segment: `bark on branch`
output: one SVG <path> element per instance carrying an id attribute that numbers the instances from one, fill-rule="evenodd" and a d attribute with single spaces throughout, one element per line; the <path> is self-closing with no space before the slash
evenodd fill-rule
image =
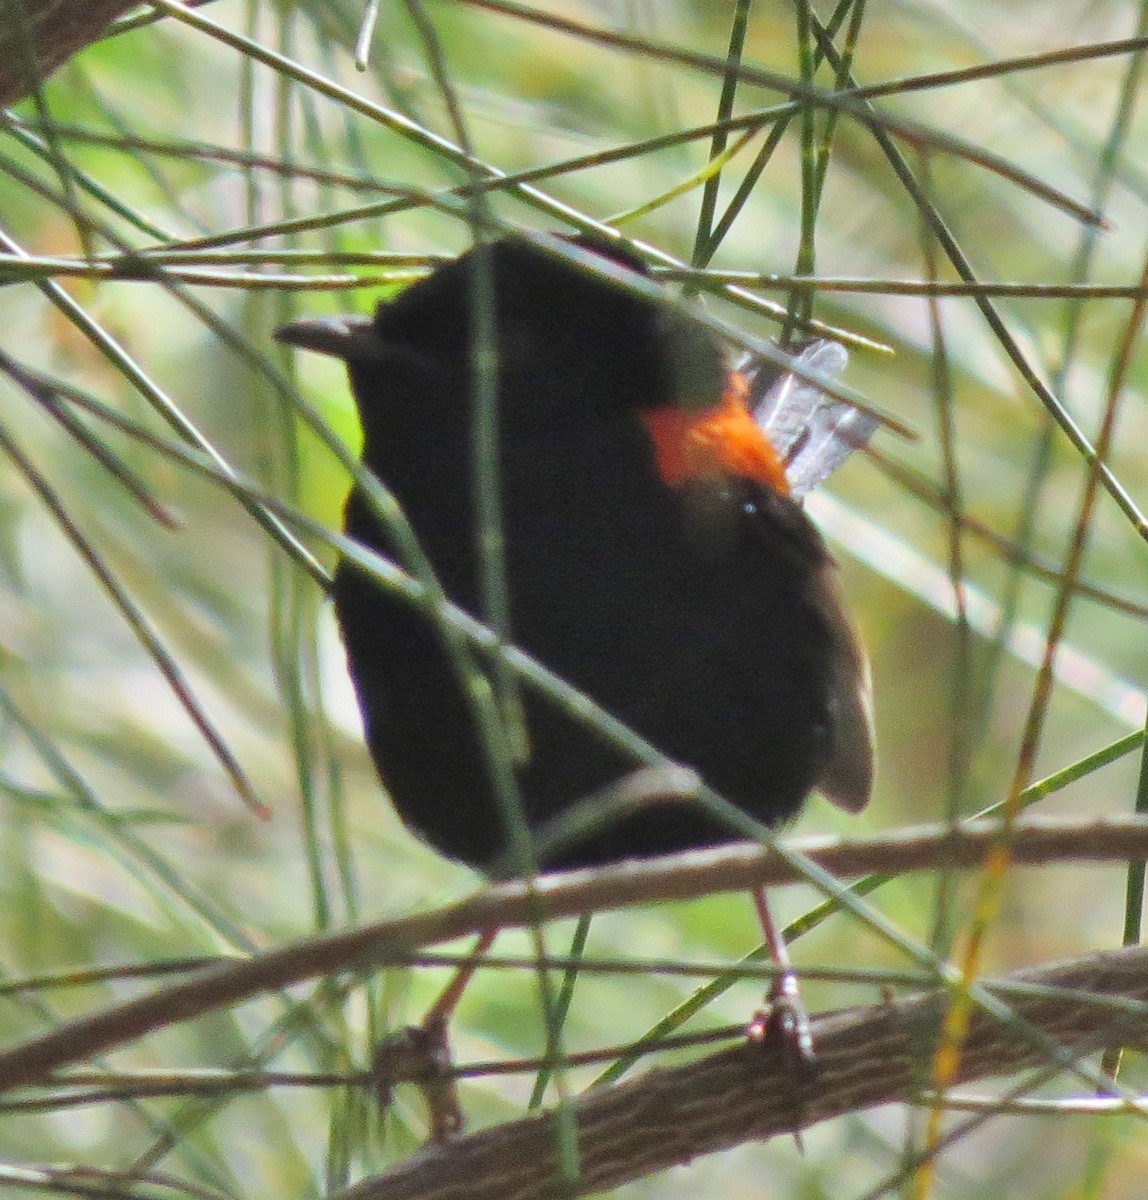
<path id="1" fill-rule="evenodd" d="M 101 38 L 113 20 L 139 5 L 138 0 L 0 0 L 0 106 L 8 106 L 23 98 L 74 54 Z"/>
<path id="2" fill-rule="evenodd" d="M 364 1180 L 334 1200 L 551 1200 L 558 1195 L 582 1195 L 604 1190 L 734 1145 L 800 1129 L 843 1113 L 916 1098 L 929 1075 L 930 1054 L 946 1001 L 942 993 L 823 1017 L 813 1023 L 818 1070 L 808 1082 L 795 1081 L 775 1057 L 745 1043 L 682 1067 L 656 1069 L 628 1083 L 589 1092 L 575 1103 L 581 1178 L 567 1189 L 558 1185 L 555 1116 L 548 1114 L 510 1123 L 422 1152 L 382 1175 Z M 991 987 L 1015 1013 L 1075 1056 L 1148 1041 L 1148 948 L 1134 948 L 1012 974 Z M 968 1034 L 959 1076 L 961 1082 L 1048 1066 L 1049 1052 L 1015 1029 L 978 1010 Z"/>
<path id="3" fill-rule="evenodd" d="M 68 1021 L 48 1032 L 0 1050 L 0 1090 L 39 1081 L 63 1067 L 128 1044 L 155 1030 L 323 975 L 401 964 L 415 951 L 493 927 L 503 927 L 665 901 L 690 899 L 718 891 L 741 890 L 801 880 L 800 858 L 840 878 L 871 871 L 901 873 L 907 870 L 978 867 L 1000 834 L 995 822 L 975 821 L 958 825 L 901 831 L 865 840 L 810 839 L 785 844 L 785 850 L 749 845 L 543 877 L 531 884 L 514 883 L 492 886 L 463 901 L 432 911 L 344 930 L 279 947 L 248 959 L 200 969 L 184 980 L 139 997 Z M 1067 861 L 1119 862 L 1148 859 L 1148 821 L 1137 817 L 1079 822 L 1030 817 L 1015 826 L 1010 854 L 1015 865 Z"/>

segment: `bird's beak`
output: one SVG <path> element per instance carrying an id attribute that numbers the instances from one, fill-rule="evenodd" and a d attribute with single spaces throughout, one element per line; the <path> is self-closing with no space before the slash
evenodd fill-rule
<path id="1" fill-rule="evenodd" d="M 284 344 L 342 359 L 347 362 L 361 362 L 379 358 L 382 347 L 370 317 L 354 314 L 322 317 L 307 317 L 279 327 L 274 334 L 275 339 Z"/>

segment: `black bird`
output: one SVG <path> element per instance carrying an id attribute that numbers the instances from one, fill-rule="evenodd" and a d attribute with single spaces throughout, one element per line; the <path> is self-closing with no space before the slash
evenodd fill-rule
<path id="1" fill-rule="evenodd" d="M 512 640 L 758 821 L 771 826 L 793 817 L 813 788 L 853 813 L 871 796 L 874 754 L 868 666 L 840 593 L 835 564 L 796 496 L 818 482 L 873 431 L 871 419 L 755 359 L 728 366 L 720 342 L 688 313 L 624 282 L 648 279 L 640 259 L 617 247 L 510 236 L 448 262 L 379 307 L 374 317 L 307 318 L 278 330 L 279 340 L 345 360 L 364 432 L 363 461 L 396 495 L 449 599 L 481 620 L 479 534 L 475 517 L 473 317 L 477 285 L 489 284 L 487 322 L 497 354 L 498 469 Z M 373 760 L 403 820 L 442 853 L 488 872 L 505 872 L 510 842 L 470 706 L 440 631 L 427 616 L 344 562 L 333 584 L 336 610 Z M 529 828 L 542 832 L 585 796 L 624 778 L 637 764 L 526 684 L 519 685 L 528 743 L 516 774 Z M 654 803 L 608 821 L 541 854 L 542 868 L 588 866 L 729 842 L 738 836 L 695 803 Z M 347 535 L 390 558 L 402 555 L 358 492 L 351 493 L 344 516 Z M 832 343 L 815 343 L 805 356 L 815 361 L 845 354 Z"/>
<path id="2" fill-rule="evenodd" d="M 697 322 L 524 238 L 508 237 L 487 246 L 496 336 L 501 502 L 513 640 L 755 818 L 771 826 L 792 817 L 815 787 L 849 812 L 864 808 L 872 788 L 873 746 L 868 668 L 822 539 L 792 494 L 782 457 L 796 447 L 803 486 L 833 452 L 838 459 L 869 435 L 871 423 L 812 447 L 808 424 L 758 412 L 759 427 L 740 418 L 764 363 L 726 369 L 720 345 Z M 375 317 L 308 318 L 279 329 L 279 340 L 346 360 L 363 430 L 363 461 L 396 495 L 450 600 L 481 618 L 474 494 L 471 315 L 476 253 L 473 249 L 379 306 Z M 336 612 L 374 761 L 404 821 L 444 854 L 484 870 L 506 861 L 508 841 L 471 711 L 439 631 L 418 611 L 344 563 L 334 585 Z M 528 821 L 535 830 L 637 765 L 526 686 L 522 689 L 530 745 L 518 777 Z M 672 804 L 634 813 L 543 860 L 546 868 L 593 865 L 737 840 L 730 830 L 698 809 Z M 347 535 L 386 556 L 401 556 L 360 495 L 353 493 L 344 514 Z M 608 263 L 641 273 L 640 262 L 610 247 Z M 778 427 L 789 444 L 771 448 L 759 426 Z M 823 409 L 858 419 L 857 410 L 826 404 Z M 789 413 L 783 394 L 772 407 Z"/>

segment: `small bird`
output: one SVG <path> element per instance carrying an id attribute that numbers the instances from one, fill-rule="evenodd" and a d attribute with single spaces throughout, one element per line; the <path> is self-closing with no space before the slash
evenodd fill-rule
<path id="1" fill-rule="evenodd" d="M 496 361 L 497 469 L 511 640 L 749 815 L 770 827 L 792 818 L 814 788 L 851 813 L 864 808 L 873 786 L 874 746 L 868 662 L 843 602 L 835 564 L 799 500 L 873 431 L 874 420 L 752 356 L 730 366 L 719 339 L 680 306 L 659 302 L 641 259 L 617 244 L 511 235 L 463 253 L 364 317 L 307 318 L 277 330 L 278 340 L 346 361 L 363 431 L 363 462 L 396 496 L 449 600 L 482 620 L 480 536 L 475 504 L 475 302 L 481 295 Z M 510 838 L 468 697 L 441 631 L 428 616 L 344 561 L 334 581 L 335 608 L 372 758 L 404 822 L 441 852 L 490 874 L 507 872 Z M 697 804 L 670 802 L 638 806 L 549 845 L 544 836 L 578 801 L 627 777 L 638 764 L 529 684 L 518 685 L 526 738 L 516 762 L 517 786 L 543 869 L 591 866 L 735 841 L 739 835 Z M 401 549 L 355 490 L 344 511 L 348 536 L 401 563 Z M 815 341 L 801 361 L 834 372 L 845 362 L 841 346 Z"/>
<path id="2" fill-rule="evenodd" d="M 493 293 L 502 515 L 512 640 L 753 817 L 771 826 L 791 818 L 814 788 L 851 813 L 868 803 L 873 775 L 873 738 L 868 667 L 823 540 L 792 494 L 819 482 L 830 457 L 863 442 L 872 428 L 815 442 L 792 401 L 808 391 L 793 375 L 756 423 L 748 410 L 766 364 L 747 360 L 729 370 L 718 342 L 701 325 L 523 237 L 508 237 L 486 246 Z M 307 318 L 279 329 L 278 340 L 345 359 L 362 423 L 364 462 L 396 495 L 450 600 L 481 619 L 479 554 L 474 502 L 471 306 L 476 253 L 473 249 L 381 305 L 374 317 Z M 481 870 L 506 860 L 507 835 L 469 705 L 440 633 L 424 615 L 344 562 L 334 584 L 335 607 L 373 758 L 404 822 L 443 853 Z M 518 778 L 528 820 L 535 829 L 638 765 L 545 698 L 523 689 L 529 747 Z M 550 868 L 593 865 L 734 841 L 731 832 L 702 811 L 675 804 L 633 813 L 543 861 Z M 401 556 L 357 491 L 345 508 L 345 533 L 384 556 Z M 640 261 L 611 246 L 607 262 L 644 275 Z"/>

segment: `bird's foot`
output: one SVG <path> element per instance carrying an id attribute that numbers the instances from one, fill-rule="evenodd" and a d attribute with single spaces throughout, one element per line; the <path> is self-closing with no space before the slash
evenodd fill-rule
<path id="1" fill-rule="evenodd" d="M 770 993 L 766 1006 L 756 1012 L 747 1027 L 747 1039 L 750 1044 L 779 1054 L 788 1073 L 810 1075 L 815 1068 L 815 1052 L 808 1018 L 799 997 Z"/>
<path id="2" fill-rule="evenodd" d="M 441 1144 L 457 1136 L 463 1131 L 463 1118 L 457 1095 L 456 1081 L 451 1070 L 452 1062 L 446 1021 L 432 1018 L 421 1026 L 408 1026 L 390 1036 L 377 1047 L 372 1064 L 372 1075 L 380 1105 L 385 1108 L 390 1104 L 395 1085 L 409 1081 L 420 1088 L 427 1105 L 430 1124 L 429 1142 Z"/>

